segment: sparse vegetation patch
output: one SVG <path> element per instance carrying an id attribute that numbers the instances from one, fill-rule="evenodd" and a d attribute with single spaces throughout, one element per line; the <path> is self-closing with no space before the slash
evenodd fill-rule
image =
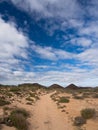
<path id="1" fill-rule="evenodd" d="M 14 109 L 11 113 L 11 115 L 20 114 L 24 116 L 25 118 L 29 117 L 29 115 L 28 111 L 24 110 L 26 109 L 19 108 Z"/>
<path id="2" fill-rule="evenodd" d="M 0 106 L 9 105 L 10 103 L 11 102 L 1 99 L 0 100 Z"/>
<path id="3" fill-rule="evenodd" d="M 9 124 L 7 125 L 10 125 L 11 127 L 11 125 L 15 127 L 19 130 L 28 130 L 28 123 L 26 119 L 29 117 L 29 113 L 24 109 L 17 108 L 13 110 L 10 114 L 8 118 L 9 120 Z"/>
<path id="4" fill-rule="evenodd" d="M 95 109 L 89 108 L 85 108 L 87 109 L 83 109 L 81 112 L 81 116 L 85 119 L 89 119 L 94 117 L 96 113 Z"/>
<path id="5" fill-rule="evenodd" d="M 65 97 L 60 97 L 59 102 L 60 103 L 69 103 L 69 99 Z"/>
<path id="6" fill-rule="evenodd" d="M 28 123 L 26 119 L 22 114 L 18 113 L 14 113 L 15 114 L 11 114 L 9 117 L 9 119 L 12 123 L 12 126 L 14 126 L 19 130 L 28 130 Z"/>
<path id="7" fill-rule="evenodd" d="M 80 100 L 84 99 L 83 96 L 80 96 L 76 95 L 75 94 L 74 99 L 80 99 Z"/>
<path id="8" fill-rule="evenodd" d="M 84 117 L 78 116 L 76 118 L 75 116 L 74 123 L 75 126 L 80 126 L 86 123 L 86 119 L 82 118 Z"/>

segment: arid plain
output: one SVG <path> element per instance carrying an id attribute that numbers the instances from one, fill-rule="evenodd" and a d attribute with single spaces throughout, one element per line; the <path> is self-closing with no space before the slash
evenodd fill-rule
<path id="1" fill-rule="evenodd" d="M 98 130 L 98 88 L 79 88 L 76 86 L 72 84 L 70 85 L 66 88 L 64 88 L 56 84 L 53 85 L 48 88 L 45 87 L 38 84 L 23 84 L 18 86 L 1 86 L 0 89 L 0 129 L 3 130 Z"/>

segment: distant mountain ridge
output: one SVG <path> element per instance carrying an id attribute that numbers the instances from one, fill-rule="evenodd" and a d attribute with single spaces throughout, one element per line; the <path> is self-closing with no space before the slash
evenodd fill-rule
<path id="1" fill-rule="evenodd" d="M 49 86 L 45 86 L 38 83 L 21 83 L 23 84 L 13 85 L 8 85 L 0 84 L 0 87 L 16 87 L 14 86 L 19 87 L 36 87 L 40 89 L 40 88 L 44 88 L 57 89 L 70 89 L 74 90 L 81 89 L 90 89 L 94 87 L 81 87 L 74 84 L 70 84 L 67 86 L 62 86 L 58 84 L 53 84 Z M 98 88 L 98 86 L 96 87 L 93 88 Z"/>
<path id="2" fill-rule="evenodd" d="M 28 87 L 26 86 L 31 87 L 33 86 L 34 87 L 41 88 L 45 88 L 46 86 L 36 83 L 23 83 L 25 84 L 20 84 L 17 86 L 21 86 Z"/>

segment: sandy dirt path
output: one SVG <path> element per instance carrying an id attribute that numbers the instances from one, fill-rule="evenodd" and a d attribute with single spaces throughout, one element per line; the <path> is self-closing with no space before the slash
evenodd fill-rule
<path id="1" fill-rule="evenodd" d="M 17 129 L 13 127 L 9 127 L 5 125 L 2 125 L 2 130 L 15 130 Z"/>
<path id="2" fill-rule="evenodd" d="M 51 94 L 47 94 L 47 95 L 42 96 L 40 100 L 35 104 L 34 110 L 33 117 L 32 121 L 33 123 L 31 127 L 31 130 L 72 130 L 68 124 L 69 124 L 67 119 L 64 113 L 60 112 L 60 110 L 58 109 L 56 104 L 52 100 L 50 96 L 51 96 Z"/>

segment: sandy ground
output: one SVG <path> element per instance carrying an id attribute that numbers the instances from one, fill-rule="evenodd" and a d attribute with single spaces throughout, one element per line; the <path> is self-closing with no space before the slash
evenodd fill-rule
<path id="1" fill-rule="evenodd" d="M 81 127 L 81 129 L 78 127 L 73 126 L 73 121 L 74 117 L 79 116 L 80 116 L 80 111 L 85 108 L 95 108 L 98 112 L 98 99 L 90 98 L 86 98 L 82 100 L 78 100 L 73 98 L 71 94 L 65 93 L 61 93 L 57 95 L 58 97 L 61 96 L 69 96 L 70 98 L 69 97 L 70 102 L 68 103 L 61 103 L 59 107 L 58 106 L 55 101 L 52 100 L 51 95 L 55 94 L 55 92 L 45 93 L 41 92 L 40 100 L 38 100 L 34 103 L 31 105 L 27 105 L 26 96 L 22 98 L 15 96 L 15 100 L 8 106 L 10 107 L 14 107 L 14 106 L 18 107 L 23 108 L 30 112 L 31 117 L 28 120 L 30 124 L 29 126 L 29 130 L 98 130 L 98 116 L 96 119 L 92 119 L 88 120 L 86 124 Z M 3 125 L 3 126 L 2 130 L 17 130 L 13 127 L 10 127 Z M 4 115 L 3 114 L 3 110 L 4 109 L 0 108 L 0 116 Z M 65 107 L 63 108 L 59 108 L 63 106 L 65 105 Z M 63 112 L 61 111 L 64 110 Z"/>
<path id="2" fill-rule="evenodd" d="M 68 118 L 62 113 L 60 111 L 57 107 L 57 106 L 52 100 L 50 97 L 51 94 L 47 94 L 47 95 L 42 96 L 40 100 L 35 104 L 35 106 L 33 114 L 33 124 L 30 129 L 31 130 L 72 130 L 72 128 L 70 124 L 68 122 Z"/>
<path id="3" fill-rule="evenodd" d="M 15 130 L 17 129 L 13 127 L 9 127 L 5 125 L 2 125 L 2 130 Z"/>

